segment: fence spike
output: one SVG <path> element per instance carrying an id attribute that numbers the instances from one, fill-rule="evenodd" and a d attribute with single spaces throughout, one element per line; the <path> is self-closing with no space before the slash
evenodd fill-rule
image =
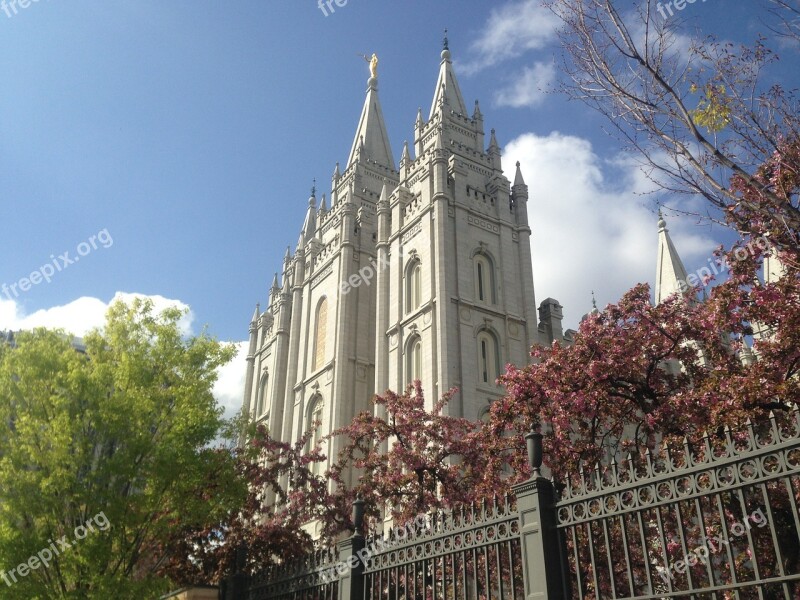
<path id="1" fill-rule="evenodd" d="M 595 485 L 597 490 L 602 490 L 604 487 L 604 483 L 599 460 L 596 464 L 595 462 L 594 473 Z"/>
<path id="2" fill-rule="evenodd" d="M 685 466 L 687 467 L 692 466 L 694 462 L 692 452 L 691 445 L 689 441 L 687 436 L 683 436 L 683 443 Z"/>
<path id="3" fill-rule="evenodd" d="M 637 480 L 637 475 L 635 467 L 632 453 L 628 452 L 626 457 L 627 467 L 630 478 L 630 482 L 633 482 Z"/>
<path id="4" fill-rule="evenodd" d="M 648 476 L 652 476 L 654 472 L 653 466 L 652 453 L 649 447 L 645 451 L 645 455 L 647 474 Z"/>
<path id="5" fill-rule="evenodd" d="M 704 450 L 704 462 L 711 462 L 713 458 L 713 451 L 711 443 L 711 438 L 708 432 L 709 431 L 705 431 L 702 438 L 703 442 Z"/>
<path id="6" fill-rule="evenodd" d="M 664 456 L 664 463 L 668 472 L 672 472 L 674 469 L 674 464 L 672 451 L 667 442 L 662 442 L 662 453 Z"/>
<path id="7" fill-rule="evenodd" d="M 755 450 L 759 447 L 756 438 L 754 427 L 751 419 L 748 417 L 745 423 L 747 429 L 748 439 L 750 444 L 749 449 L 751 450 Z"/>
<path id="8" fill-rule="evenodd" d="M 727 425 L 724 427 L 724 431 L 726 442 L 726 448 L 728 456 L 733 456 L 735 453 L 735 449 L 733 443 L 731 426 Z"/>

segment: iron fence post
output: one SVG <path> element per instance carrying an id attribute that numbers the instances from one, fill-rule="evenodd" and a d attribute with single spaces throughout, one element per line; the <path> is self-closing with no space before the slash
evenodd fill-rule
<path id="1" fill-rule="evenodd" d="M 514 486 L 519 518 L 525 598 L 529 600 L 561 600 L 567 596 L 564 582 L 565 578 L 562 572 L 561 549 L 558 540 L 557 520 L 555 510 L 555 495 L 552 483 L 541 475 L 540 469 L 542 462 L 542 434 L 531 432 L 525 436 L 528 443 L 528 452 L 533 474 L 529 480 Z"/>
<path id="2" fill-rule="evenodd" d="M 245 545 L 240 545 L 236 551 L 236 559 L 235 572 L 227 581 L 223 587 L 224 598 L 227 600 L 246 600 L 248 593 L 249 578 L 245 572 L 247 555 L 247 549 Z"/>
<path id="3" fill-rule="evenodd" d="M 353 535 L 337 544 L 339 559 L 337 570 L 339 574 L 339 600 L 362 600 L 364 585 L 364 566 L 357 553 L 365 548 L 365 539 L 361 532 L 363 523 L 364 507 L 364 502 L 360 497 L 353 504 L 353 520 L 355 527 Z"/>

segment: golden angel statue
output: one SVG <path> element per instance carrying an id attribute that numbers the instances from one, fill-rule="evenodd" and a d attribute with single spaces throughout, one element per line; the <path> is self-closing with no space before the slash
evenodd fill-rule
<path id="1" fill-rule="evenodd" d="M 371 76 L 373 78 L 377 78 L 378 57 L 374 52 L 370 58 L 366 54 L 360 55 L 369 65 Z"/>

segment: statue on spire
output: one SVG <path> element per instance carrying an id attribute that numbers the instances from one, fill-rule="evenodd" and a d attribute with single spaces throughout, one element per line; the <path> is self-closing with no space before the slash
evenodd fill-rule
<path id="1" fill-rule="evenodd" d="M 377 78 L 378 57 L 374 52 L 370 58 L 365 54 L 359 54 L 369 65 L 370 72 L 372 78 Z"/>

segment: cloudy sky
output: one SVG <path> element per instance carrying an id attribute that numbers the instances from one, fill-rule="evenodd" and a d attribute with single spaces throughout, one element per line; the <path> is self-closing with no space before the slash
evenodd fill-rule
<path id="1" fill-rule="evenodd" d="M 534 277 L 538 301 L 553 296 L 565 306 L 565 327 L 574 327 L 590 308 L 592 289 L 603 306 L 638 282 L 655 280 L 656 201 L 670 206 L 676 200 L 654 194 L 628 154 L 604 132 L 602 119 L 584 106 L 549 92 L 559 78 L 554 18 L 534 0 L 495 1 L 475 0 L 350 0 L 323 12 L 315 0 L 242 0 L 225 4 L 203 0 L 39 0 L 24 8 L 0 4 L 0 206 L 3 227 L 0 248 L 0 330 L 42 325 L 65 328 L 79 335 L 100 324 L 111 300 L 139 295 L 188 308 L 187 334 L 207 328 L 222 340 L 244 341 L 255 302 L 265 303 L 268 287 L 287 246 L 297 239 L 313 179 L 327 192 L 336 161 L 345 162 L 361 109 L 368 73 L 360 54 L 376 52 L 380 58 L 380 95 L 395 156 L 400 156 L 404 139 L 412 139 L 417 107 L 429 108 L 438 70 L 442 31 L 446 26 L 465 101 L 480 99 L 487 129 L 496 128 L 509 177 L 519 160 L 531 193 Z M 679 15 L 685 35 L 708 35 L 748 42 L 767 30 L 760 19 L 762 0 L 706 0 L 686 5 Z M 668 223 L 689 272 L 705 263 L 715 245 L 726 240 L 725 232 L 676 215 Z M 241 400 L 244 361 L 241 355 L 223 371 L 216 391 L 231 413 Z M 798 53 L 785 47 L 782 68 L 798 73 Z M 20 286 L 21 279 L 40 273 L 29 286 Z"/>

